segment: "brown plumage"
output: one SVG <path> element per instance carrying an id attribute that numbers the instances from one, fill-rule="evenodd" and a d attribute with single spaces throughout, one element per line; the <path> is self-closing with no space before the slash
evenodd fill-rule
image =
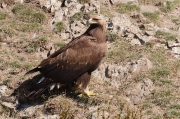
<path id="1" fill-rule="evenodd" d="M 90 24 L 90 26 L 85 33 L 71 41 L 65 46 L 61 48 L 52 54 L 47 57 L 49 58 L 42 60 L 42 61 L 37 67 L 33 69 L 26 73 L 26 74 L 30 74 L 39 71 L 45 76 L 41 79 L 39 81 L 32 89 L 28 96 L 34 98 L 40 96 L 45 89 L 52 86 L 53 89 L 54 84 L 60 84 L 67 85 L 71 84 L 75 82 L 75 84 L 80 86 L 82 89 L 86 89 L 88 84 L 90 80 L 91 74 L 99 65 L 102 60 L 105 56 L 107 51 L 107 47 L 105 33 L 105 23 L 101 17 L 97 16 L 92 16 L 88 21 Z"/>

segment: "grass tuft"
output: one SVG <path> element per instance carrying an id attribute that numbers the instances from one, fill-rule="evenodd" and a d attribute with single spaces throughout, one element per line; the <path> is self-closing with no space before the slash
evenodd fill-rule
<path id="1" fill-rule="evenodd" d="M 169 107 L 171 109 L 180 109 L 180 105 L 178 104 L 174 104 Z"/>
<path id="2" fill-rule="evenodd" d="M 90 3 L 90 0 L 79 0 L 77 1 L 81 4 Z"/>
<path id="3" fill-rule="evenodd" d="M 152 21 L 154 21 L 158 20 L 159 16 L 159 12 L 155 12 L 153 13 L 149 12 L 145 12 L 143 13 L 142 13 L 145 17 Z"/>
<path id="4" fill-rule="evenodd" d="M 21 66 L 21 65 L 18 61 L 14 61 L 10 63 L 10 66 L 14 68 L 20 68 Z"/>
<path id="5" fill-rule="evenodd" d="M 166 5 L 167 6 L 160 8 L 161 11 L 166 13 L 171 11 L 174 7 L 174 3 L 169 1 L 168 2 L 167 0 Z"/>
<path id="6" fill-rule="evenodd" d="M 74 14 L 70 19 L 70 21 L 77 21 L 81 20 L 81 19 L 83 16 L 83 12 L 78 12 Z"/>
<path id="7" fill-rule="evenodd" d="M 170 70 L 166 67 L 158 67 L 151 69 L 149 72 L 150 76 L 152 80 L 159 80 L 160 78 L 167 77 L 169 74 L 170 76 Z"/>
<path id="8" fill-rule="evenodd" d="M 20 4 L 21 5 L 16 5 L 12 10 L 13 13 L 16 14 L 22 10 L 25 9 L 25 6 L 24 6 Z"/>
<path id="9" fill-rule="evenodd" d="M 39 23 L 43 23 L 46 18 L 46 17 L 43 13 L 39 12 L 33 14 L 33 18 L 32 21 L 35 22 Z"/>
<path id="10" fill-rule="evenodd" d="M 64 30 L 64 26 L 63 22 L 57 22 L 55 26 L 54 31 L 55 33 L 59 33 L 63 31 Z"/>
<path id="11" fill-rule="evenodd" d="M 43 23 L 46 19 L 46 17 L 44 13 L 40 12 L 35 12 L 37 11 L 33 9 L 28 6 L 18 5 L 16 5 L 12 10 L 12 11 L 16 16 L 18 20 L 25 22 L 32 23 L 36 22 L 37 23 Z"/>
<path id="12" fill-rule="evenodd" d="M 140 11 L 140 8 L 138 6 L 130 4 L 128 4 L 120 3 L 116 5 L 116 11 L 122 14 L 127 13 L 134 11 Z"/>
<path id="13" fill-rule="evenodd" d="M 42 26 L 40 24 L 36 23 L 31 23 L 20 25 L 19 22 L 17 25 L 16 23 L 15 28 L 17 31 L 26 32 L 37 32 L 42 30 Z M 18 25 L 19 24 L 19 27 Z"/>
<path id="14" fill-rule="evenodd" d="M 174 34 L 162 31 L 157 31 L 155 36 L 158 37 L 163 38 L 167 41 L 171 41 L 170 40 L 172 41 L 176 39 L 177 35 L 174 35 Z"/>
<path id="15" fill-rule="evenodd" d="M 108 41 L 115 41 L 121 38 L 116 34 L 112 33 L 109 32 L 109 34 L 108 32 L 106 36 Z"/>
<path id="16" fill-rule="evenodd" d="M 60 48 L 66 45 L 64 44 L 66 43 L 60 42 L 58 42 L 54 44 L 56 48 L 57 47 Z"/>
<path id="17" fill-rule="evenodd" d="M 0 20 L 2 20 L 6 19 L 7 15 L 8 14 L 4 13 L 0 12 Z"/>
<path id="18" fill-rule="evenodd" d="M 180 0 L 175 0 L 173 1 L 166 1 L 166 6 L 165 6 L 159 9 L 162 10 L 160 11 L 167 13 L 171 11 L 175 8 L 176 8 L 176 5 L 177 7 L 180 3 Z"/>
<path id="19" fill-rule="evenodd" d="M 112 17 L 110 18 L 114 17 L 114 16 L 109 9 L 106 9 L 108 8 L 102 5 L 100 7 L 101 14 L 105 15 L 107 17 Z"/>

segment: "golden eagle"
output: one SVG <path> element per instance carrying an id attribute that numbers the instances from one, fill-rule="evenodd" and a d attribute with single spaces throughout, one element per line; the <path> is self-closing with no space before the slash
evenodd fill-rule
<path id="1" fill-rule="evenodd" d="M 102 60 L 106 55 L 107 51 L 107 48 L 105 32 L 106 29 L 105 22 L 100 16 L 96 15 L 93 16 L 92 15 L 88 21 L 90 25 L 90 26 L 85 32 L 85 33 L 78 37 L 73 40 L 66 45 L 47 57 L 47 59 L 42 60 L 40 64 L 35 68 L 27 72 L 26 75 L 29 74 L 39 71 L 40 71 L 43 76 L 37 83 L 33 88 L 31 92 L 28 95 L 28 97 L 35 98 L 39 96 L 43 93 L 42 92 L 48 88 L 53 89 L 56 85 L 58 89 L 61 85 L 68 85 L 74 83 L 80 87 L 83 91 L 83 92 L 89 96 L 94 94 L 93 92 L 89 91 L 87 86 L 89 82 L 91 77 L 91 73 L 98 67 Z"/>

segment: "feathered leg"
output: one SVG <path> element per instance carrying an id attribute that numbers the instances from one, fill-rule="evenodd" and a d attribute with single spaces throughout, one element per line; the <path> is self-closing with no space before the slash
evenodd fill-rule
<path id="1" fill-rule="evenodd" d="M 92 91 L 89 91 L 88 85 L 90 81 L 91 75 L 91 73 L 87 72 L 85 73 L 78 78 L 75 83 L 75 86 L 74 90 L 81 90 L 82 92 L 83 93 L 78 96 L 81 97 L 82 97 L 83 94 L 87 95 L 88 97 L 96 95 L 98 94 L 96 94 Z"/>

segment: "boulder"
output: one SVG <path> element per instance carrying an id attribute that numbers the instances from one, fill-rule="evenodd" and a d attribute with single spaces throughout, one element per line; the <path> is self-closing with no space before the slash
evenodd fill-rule
<path id="1" fill-rule="evenodd" d="M 70 27 L 72 37 L 75 38 L 79 36 L 85 32 L 84 29 L 87 29 L 87 25 L 86 27 L 81 21 L 74 21 L 74 22 L 70 24 L 69 29 Z"/>
<path id="2" fill-rule="evenodd" d="M 62 21 L 63 19 L 64 11 L 60 10 L 58 11 L 56 11 L 53 19 L 54 22 Z"/>
<path id="3" fill-rule="evenodd" d="M 136 77 L 141 74 L 147 71 L 153 67 L 152 62 L 150 61 L 146 58 L 141 58 L 138 60 L 134 61 L 130 61 L 125 64 L 126 65 L 121 65 L 105 64 L 101 64 L 98 69 L 99 70 L 94 71 L 93 75 L 94 75 L 100 79 L 107 81 L 111 85 L 116 88 L 121 88 L 125 85 L 132 81 L 133 78 Z"/>
<path id="4" fill-rule="evenodd" d="M 128 16 L 127 16 L 123 14 L 121 15 L 120 15 L 117 17 L 113 17 L 111 20 L 113 24 L 113 28 L 112 32 L 113 32 L 119 35 L 120 36 L 124 36 L 127 35 L 123 33 L 130 33 L 135 34 L 141 31 L 140 30 L 140 29 L 133 24 L 129 19 Z"/>
<path id="5" fill-rule="evenodd" d="M 144 79 L 138 83 L 133 84 L 132 86 L 125 90 L 125 95 L 127 96 L 126 100 L 129 101 L 135 105 L 137 105 L 141 103 L 150 95 L 154 88 L 154 86 L 153 82 L 149 79 Z"/>
<path id="6" fill-rule="evenodd" d="M 0 88 L 0 96 L 7 96 L 8 87 L 5 85 L 1 85 Z"/>

